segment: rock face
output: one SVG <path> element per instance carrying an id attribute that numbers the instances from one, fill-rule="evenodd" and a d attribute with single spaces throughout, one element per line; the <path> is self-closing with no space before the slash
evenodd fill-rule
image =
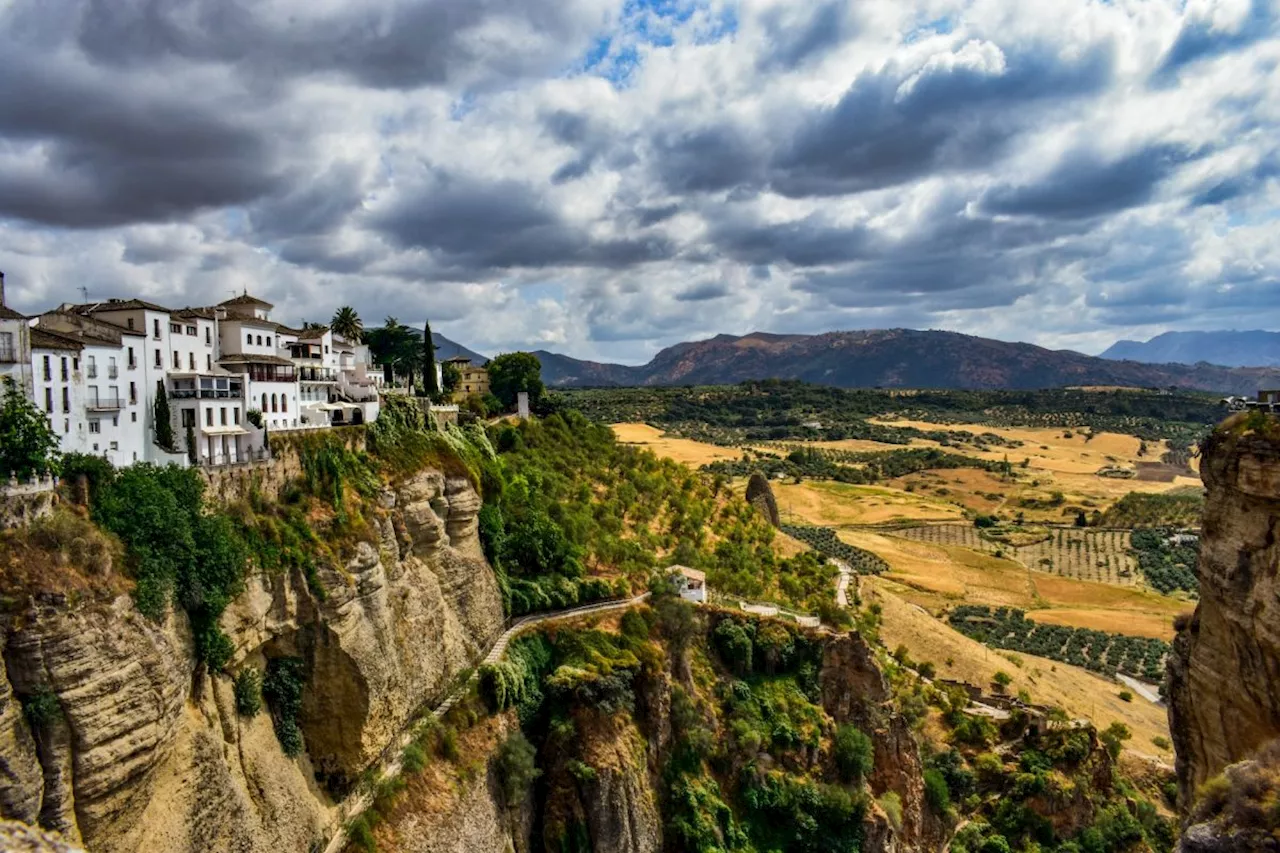
<path id="1" fill-rule="evenodd" d="M 139 615 L 127 597 L 105 605 L 34 610 L 12 618 L 4 625 L 5 679 L 0 679 L 0 815 L 39 823 L 97 851 L 305 851 L 332 834 L 336 800 L 424 705 L 443 694 L 457 674 L 476 660 L 500 631 L 503 619 L 497 579 L 482 557 L 475 527 L 480 501 L 468 482 L 426 471 L 377 497 L 376 541 L 360 542 L 347 564 L 318 567 L 326 596 L 320 601 L 300 576 L 254 576 L 223 618 L 223 627 L 236 646 L 231 669 L 264 668 L 267 660 L 282 656 L 302 657 L 307 675 L 300 721 L 307 749 L 295 760 L 283 755 L 267 712 L 248 719 L 236 714 L 231 679 L 196 668 L 189 629 L 181 613 L 158 625 Z M 18 700 L 51 695 L 59 710 L 32 731 Z"/>
<path id="2" fill-rule="evenodd" d="M 1207 490 L 1199 557 L 1200 601 L 1191 620 L 1179 631 L 1169 663 L 1170 724 L 1177 753 L 1177 769 L 1183 804 L 1189 803 L 1196 787 L 1232 763 L 1248 758 L 1262 745 L 1280 735 L 1280 523 L 1280 441 L 1246 430 L 1243 415 L 1225 423 L 1202 448 L 1201 472 Z"/>
<path id="3" fill-rule="evenodd" d="M 767 479 L 761 473 L 757 472 L 752 474 L 748 482 L 745 496 L 747 501 L 768 520 L 773 527 L 777 528 L 781 525 L 779 512 L 775 496 Z"/>

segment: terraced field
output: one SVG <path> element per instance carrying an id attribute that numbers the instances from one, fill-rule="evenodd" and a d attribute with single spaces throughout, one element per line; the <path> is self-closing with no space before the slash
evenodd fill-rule
<path id="1" fill-rule="evenodd" d="M 1047 539 L 1033 544 L 1018 546 L 993 541 L 982 536 L 972 524 L 939 524 L 904 528 L 891 532 L 897 536 L 925 543 L 950 547 L 961 547 L 991 554 L 999 553 L 1017 560 L 1031 569 L 1063 577 L 1129 586 L 1143 586 L 1143 579 L 1130 552 L 1130 531 L 1065 528 L 1050 528 Z"/>

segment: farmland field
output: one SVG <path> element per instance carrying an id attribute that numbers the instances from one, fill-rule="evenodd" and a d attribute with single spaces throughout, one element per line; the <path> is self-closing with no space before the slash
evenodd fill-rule
<path id="1" fill-rule="evenodd" d="M 1142 585 L 1143 581 L 1135 559 L 1130 552 L 1130 531 L 1065 528 L 1048 528 L 1046 540 L 1029 545 L 1017 546 L 985 539 L 972 524 L 947 524 L 912 527 L 895 531 L 895 535 L 932 544 L 966 548 L 991 553 L 1002 552 L 1034 570 L 1064 577 L 1130 586 Z"/>

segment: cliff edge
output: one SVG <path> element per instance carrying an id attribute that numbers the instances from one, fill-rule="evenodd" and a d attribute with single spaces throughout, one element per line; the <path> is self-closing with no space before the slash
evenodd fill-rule
<path id="1" fill-rule="evenodd" d="M 1188 808 L 1198 787 L 1233 763 L 1250 758 L 1265 744 L 1280 735 L 1280 506 L 1280 420 L 1259 414 L 1233 417 L 1218 428 L 1202 447 L 1201 473 L 1207 491 L 1202 528 L 1199 562 L 1200 600 L 1192 618 L 1180 627 L 1169 662 L 1169 718 L 1176 749 L 1180 796 L 1184 808 Z"/>

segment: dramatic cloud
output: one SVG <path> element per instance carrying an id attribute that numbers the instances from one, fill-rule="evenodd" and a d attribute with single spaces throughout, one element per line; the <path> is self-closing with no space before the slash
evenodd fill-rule
<path id="1" fill-rule="evenodd" d="M 210 302 L 245 288 L 275 302 L 281 320 L 321 319 L 350 303 L 373 325 L 389 315 L 432 326 L 482 352 L 541 345 L 592 359 L 642 360 L 676 340 L 759 329 L 791 333 L 890 325 L 931 326 L 1088 350 L 1170 328 L 1280 325 L 1280 244 L 1273 238 L 1280 198 L 1280 0 L 1128 0 L 1042 4 L 997 0 L 366 0 L 11 0 L 0 3 L 0 260 L 13 306 L 33 312 L 73 298 L 134 293 L 177 306 Z"/>

